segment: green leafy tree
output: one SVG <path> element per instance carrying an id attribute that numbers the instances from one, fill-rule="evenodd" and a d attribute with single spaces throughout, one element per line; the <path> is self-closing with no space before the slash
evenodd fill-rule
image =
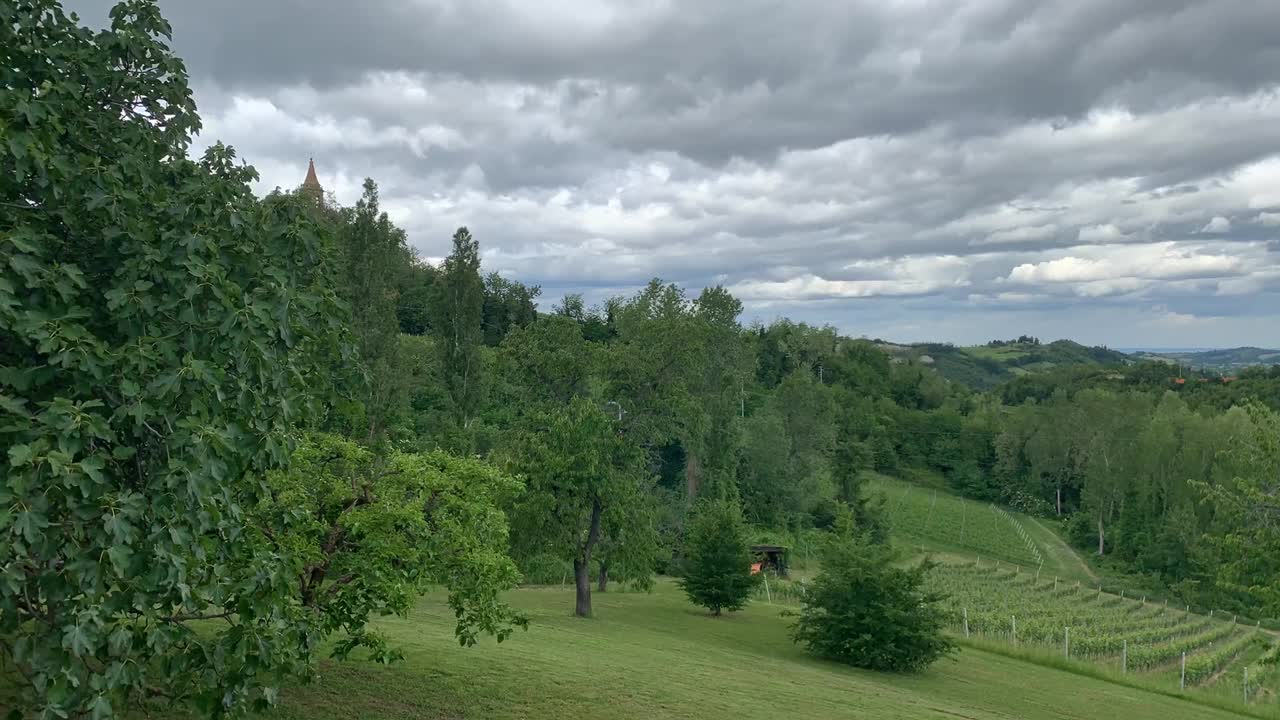
<path id="1" fill-rule="evenodd" d="M 399 655 L 380 635 L 366 628 L 374 615 L 407 614 L 417 595 L 438 584 L 449 588 L 449 603 L 457 617 L 456 632 L 460 643 L 472 646 L 481 632 L 494 635 L 501 641 L 526 620 L 502 603 L 498 594 L 514 586 L 520 577 L 506 551 L 508 543 L 507 521 L 500 508 L 520 491 L 520 483 L 478 460 L 453 457 L 441 451 L 424 454 L 393 452 L 383 457 L 337 435 L 313 434 L 295 451 L 290 468 L 269 474 L 270 496 L 253 509 L 252 518 L 264 541 L 292 559 L 299 603 L 314 614 L 318 633 L 342 633 L 332 653 L 343 659 L 356 647 L 365 647 L 375 659 L 386 661 Z"/>
<path id="2" fill-rule="evenodd" d="M 1237 432 L 1226 451 L 1227 461 L 1223 468 L 1229 476 L 1219 484 L 1196 483 L 1196 488 L 1211 502 L 1217 516 L 1214 520 L 1214 530 L 1205 537 L 1207 544 L 1202 561 L 1211 571 L 1210 578 L 1233 606 L 1244 606 L 1271 618 L 1280 614 L 1280 416 L 1257 404 L 1236 411 L 1237 415 L 1247 414 L 1247 419 L 1237 417 Z"/>
<path id="3" fill-rule="evenodd" d="M 910 567 L 898 567 L 897 556 L 890 546 L 874 543 L 853 528 L 852 513 L 846 510 L 837 521 L 838 529 L 822 556 L 822 570 L 806 591 L 803 608 L 792 630 L 793 639 L 819 656 L 868 669 L 897 672 L 921 670 L 954 649 L 953 644 L 944 633 L 945 614 L 940 606 L 943 596 L 924 589 L 930 565 L 927 561 Z"/>
<path id="4" fill-rule="evenodd" d="M 537 319 L 536 300 L 542 289 L 537 286 L 527 286 L 520 282 L 504 278 L 494 271 L 484 278 L 484 290 L 482 315 L 483 337 L 486 345 L 497 346 L 512 329 L 530 324 Z"/>
<path id="5" fill-rule="evenodd" d="M 707 407 L 699 400 L 698 389 L 704 381 L 708 361 L 703 334 L 692 304 L 678 286 L 654 279 L 636 296 L 624 302 L 615 303 L 613 313 L 617 335 L 609 345 L 603 364 L 606 393 L 609 400 L 619 403 L 624 410 L 623 425 L 629 436 L 639 445 L 653 449 L 677 442 L 683 450 L 683 470 L 686 500 L 691 503 L 698 496 L 702 474 L 704 438 L 710 427 Z"/>
<path id="6" fill-rule="evenodd" d="M 431 315 L 433 308 L 434 286 L 439 270 L 415 257 L 401 279 L 402 283 L 396 307 L 396 313 L 401 332 L 410 335 L 424 335 L 433 330 Z"/>
<path id="7" fill-rule="evenodd" d="M 652 486 L 643 451 L 621 431 L 615 410 L 594 396 L 593 389 L 598 384 L 599 350 L 585 339 L 578 322 L 564 315 L 551 315 L 509 333 L 499 352 L 501 415 L 506 441 L 498 452 L 509 466 L 526 480 L 528 490 L 511 510 L 514 533 L 513 552 L 526 562 L 539 555 L 553 555 L 571 563 L 575 571 L 577 614 L 585 616 L 591 613 L 589 573 L 599 561 L 607 584 L 608 567 L 614 567 L 623 577 L 643 585 L 651 576 L 656 549 Z"/>
<path id="8" fill-rule="evenodd" d="M 751 555 L 741 510 L 736 502 L 727 500 L 703 500 L 696 505 L 686 533 L 683 563 L 683 574 L 678 583 L 691 602 L 706 608 L 715 616 L 719 616 L 723 610 L 734 611 L 744 608 L 756 583 L 756 577 L 751 572 Z"/>
<path id="9" fill-rule="evenodd" d="M 404 414 L 407 394 L 398 360 L 400 324 L 397 317 L 399 291 L 410 271 L 412 259 L 404 231 L 395 226 L 380 206 L 377 186 L 372 179 L 365 179 L 362 195 L 354 207 L 339 212 L 337 237 L 341 267 L 338 277 L 340 292 L 350 307 L 352 332 L 357 344 L 364 376 L 356 394 L 361 401 L 360 436 L 367 442 L 372 442 L 386 435 L 394 418 Z"/>
<path id="10" fill-rule="evenodd" d="M 462 450 L 472 451 L 471 439 L 473 424 L 478 420 L 483 401 L 485 388 L 482 327 L 484 296 L 484 286 L 480 274 L 479 244 L 464 226 L 453 235 L 453 248 L 435 279 L 432 323 L 439 341 L 441 376 L 449 394 L 454 424 L 464 437 Z"/>
<path id="11" fill-rule="evenodd" d="M 273 683 L 307 668 L 312 635 L 288 562 L 245 527 L 244 514 L 264 499 L 266 474 L 287 464 L 297 424 L 323 415 L 333 361 L 343 347 L 341 318 L 332 288 L 332 247 L 306 205 L 297 197 L 257 201 L 247 184 L 257 176 L 222 145 L 213 145 L 198 162 L 185 157 L 191 135 L 199 126 L 183 66 L 164 43 L 171 30 L 152 2 L 126 1 L 111 10 L 111 30 L 95 33 L 77 26 L 53 1 L 0 5 L 0 201 L 0 443 L 7 451 L 0 467 L 0 664 L 19 689 L 22 709 L 43 717 L 117 715 L 144 696 L 191 704 L 207 715 L 227 714 L 274 700 Z"/>
<path id="12" fill-rule="evenodd" d="M 583 618 L 592 614 L 590 576 L 596 552 L 607 532 L 616 539 L 631 539 L 614 547 L 613 561 L 647 576 L 652 562 L 651 485 L 642 454 L 617 432 L 616 421 L 593 401 L 580 395 L 565 405 L 526 416 L 506 452 L 510 466 L 525 479 L 527 490 L 514 507 L 512 514 L 518 552 L 555 554 L 573 563 L 576 590 L 575 613 Z"/>

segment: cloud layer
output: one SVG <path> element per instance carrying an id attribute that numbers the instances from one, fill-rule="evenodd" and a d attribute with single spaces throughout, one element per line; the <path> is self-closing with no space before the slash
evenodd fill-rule
<path id="1" fill-rule="evenodd" d="M 751 316 L 829 322 L 854 335 L 970 342 L 1025 333 L 1126 347 L 1280 344 L 1280 47 L 1280 4 L 1238 0 L 900 0 L 893 2 L 594 0 L 530 3 L 511 0 L 177 1 L 161 3 L 174 28 L 174 46 L 187 62 L 205 122 L 202 142 L 228 141 L 262 172 L 264 188 L 296 185 L 313 155 L 325 186 L 350 203 L 364 175 L 378 179 L 387 206 L 424 257 L 442 256 L 453 228 L 466 223 L 481 241 L 486 267 L 543 287 L 547 304 L 575 290 L 595 300 L 634 288 L 655 275 L 697 288 L 723 283 L 743 299 Z M 105 16 L 105 4 L 71 3 L 91 21 Z"/>

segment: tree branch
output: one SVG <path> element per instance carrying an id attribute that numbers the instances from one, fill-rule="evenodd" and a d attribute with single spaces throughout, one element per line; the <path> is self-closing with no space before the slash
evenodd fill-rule
<path id="1" fill-rule="evenodd" d="M 177 614 L 169 616 L 165 616 L 158 618 L 162 621 L 170 623 L 180 623 L 192 621 L 228 618 L 235 614 L 231 611 L 226 611 L 218 613 L 210 613 L 204 614 L 200 613 L 184 614 Z"/>

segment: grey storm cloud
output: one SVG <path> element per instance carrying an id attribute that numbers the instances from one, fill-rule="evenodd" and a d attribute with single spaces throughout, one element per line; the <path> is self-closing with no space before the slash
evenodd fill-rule
<path id="1" fill-rule="evenodd" d="M 755 319 L 786 315 L 885 338 L 972 341 L 1021 332 L 1117 345 L 1280 344 L 1280 3 L 1249 0 L 962 0 L 950 3 L 891 2 L 599 0 L 530 3 L 511 0 L 221 0 L 161 0 L 205 120 L 201 143 L 224 140 L 261 171 L 263 189 L 297 184 L 308 157 L 315 156 L 322 180 L 345 203 L 353 200 L 365 175 L 378 179 L 385 205 L 426 259 L 444 255 L 452 228 L 466 223 L 481 240 L 486 266 L 543 287 L 547 304 L 574 290 L 598 301 L 660 275 L 692 289 L 722 283 L 742 298 Z M 97 25 L 107 14 L 104 0 L 67 3 Z"/>

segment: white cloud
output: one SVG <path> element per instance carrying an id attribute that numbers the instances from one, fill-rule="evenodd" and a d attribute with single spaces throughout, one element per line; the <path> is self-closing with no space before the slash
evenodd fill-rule
<path id="1" fill-rule="evenodd" d="M 1166 280 L 1206 277 L 1218 277 L 1237 274 L 1243 265 L 1239 257 L 1201 252 L 1197 249 L 1183 248 L 1171 242 L 1153 244 L 1073 249 L 1073 254 L 1047 261 L 1019 264 L 1009 273 L 1008 279 L 1013 282 L 1028 284 L 1047 283 L 1085 283 L 1125 279 Z"/>
<path id="2" fill-rule="evenodd" d="M 1231 231 L 1231 222 L 1226 218 L 1222 216 L 1215 216 L 1202 228 L 1200 232 L 1210 234 L 1224 234 Z"/>
<path id="3" fill-rule="evenodd" d="M 365 175 L 378 180 L 385 206 L 423 257 L 441 256 L 455 227 L 467 224 L 480 240 L 486 267 L 543 286 L 546 302 L 577 289 L 598 300 L 660 276 L 691 287 L 723 282 L 754 304 L 849 328 L 933 332 L 946 339 L 1004 330 L 1002 313 L 1023 313 L 1033 334 L 1128 340 L 1134 321 L 1162 302 L 1182 314 L 1223 316 L 1213 331 L 1248 343 L 1250 332 L 1280 334 L 1280 279 L 1265 269 L 1280 265 L 1269 228 L 1280 227 L 1280 77 L 1257 72 L 1271 50 L 1242 29 L 1274 26 L 1276 3 L 1117 3 L 1107 0 L 1044 0 L 1033 3 L 826 3 L 801 0 L 783 17 L 724 0 L 682 6 L 665 1 L 588 3 L 561 18 L 510 2 L 373 4 L 379 10 L 315 0 L 308 33 L 289 33 L 270 3 L 228 0 L 216 3 L 172 2 L 176 48 L 188 57 L 206 127 L 198 142 L 225 139 L 261 171 L 260 191 L 296 185 L 314 155 L 323 184 L 345 203 L 354 202 Z M 1231 41 L 1232 53 L 1195 53 L 1207 39 Z"/>
<path id="4" fill-rule="evenodd" d="M 1082 244 L 1106 244 L 1123 240 L 1126 236 L 1117 226 L 1111 223 L 1091 225 L 1080 228 L 1077 235 L 1078 242 Z"/>

